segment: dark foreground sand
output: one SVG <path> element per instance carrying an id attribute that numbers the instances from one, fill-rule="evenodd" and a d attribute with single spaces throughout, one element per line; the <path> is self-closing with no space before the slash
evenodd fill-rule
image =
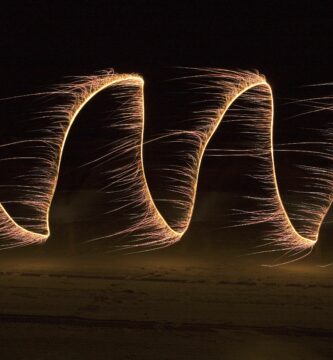
<path id="1" fill-rule="evenodd" d="M 2 257 L 0 268 L 0 359 L 230 359 L 333 359 L 333 280 L 331 268 L 322 269 L 309 262 L 271 269 L 259 266 L 260 260 L 250 257 L 238 257 L 233 253 L 225 253 L 223 257 L 197 253 L 190 256 L 185 252 L 163 251 L 156 253 L 117 257 L 92 257 L 79 259 L 52 257 L 37 253 L 32 255 L 14 253 Z"/>

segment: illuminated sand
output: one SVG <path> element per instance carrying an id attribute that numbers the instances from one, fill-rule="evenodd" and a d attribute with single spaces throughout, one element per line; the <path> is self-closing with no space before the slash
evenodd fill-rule
<path id="1" fill-rule="evenodd" d="M 238 121 L 249 122 L 249 133 L 253 134 L 253 150 L 247 155 L 261 159 L 261 166 L 255 175 L 268 195 L 258 199 L 259 209 L 249 214 L 244 213 L 244 224 L 266 222 L 271 222 L 271 230 L 266 236 L 266 243 L 273 246 L 275 251 L 284 251 L 293 259 L 301 258 L 310 252 L 318 238 L 318 232 L 331 203 L 331 196 L 327 190 L 322 193 L 323 200 L 320 205 L 308 210 L 309 219 L 300 230 L 296 230 L 283 204 L 278 187 L 274 158 L 273 116 L 274 111 L 272 90 L 264 77 L 256 73 L 218 70 L 202 70 L 202 74 L 195 77 L 204 79 L 213 98 L 219 102 L 218 107 L 204 110 L 200 115 L 201 125 L 193 130 L 184 132 L 180 130 L 166 136 L 181 136 L 185 142 L 191 143 L 193 150 L 187 157 L 186 165 L 173 174 L 178 183 L 173 187 L 182 195 L 177 204 L 182 210 L 182 215 L 171 223 L 167 222 L 155 204 L 146 179 L 143 154 L 144 138 L 144 110 L 143 79 L 137 75 L 118 75 L 111 72 L 100 75 L 82 78 L 74 84 L 65 87 L 57 93 L 69 95 L 68 103 L 50 113 L 51 126 L 47 129 L 52 135 L 44 139 L 45 153 L 40 159 L 44 166 L 39 171 L 36 182 L 25 184 L 27 195 L 26 205 L 35 210 L 34 217 L 18 220 L 1 205 L 0 212 L 0 222 L 2 247 L 7 248 L 45 242 L 50 235 L 49 214 L 58 179 L 64 147 L 69 135 L 71 127 L 82 110 L 89 101 L 106 89 L 113 89 L 120 94 L 126 94 L 131 99 L 124 110 L 121 119 L 115 126 L 124 130 L 127 135 L 112 144 L 112 151 L 94 162 L 104 161 L 104 157 L 122 157 L 131 152 L 134 161 L 120 168 L 112 169 L 109 181 L 111 189 L 114 183 L 121 187 L 122 206 L 120 208 L 131 206 L 138 211 L 131 214 L 128 226 L 120 231 L 92 240 L 96 242 L 130 234 L 136 235 L 120 244 L 117 249 L 126 249 L 130 251 L 144 251 L 167 246 L 179 241 L 186 232 L 191 222 L 196 196 L 201 163 L 207 146 L 229 109 L 240 99 L 245 100 L 252 113 L 252 118 L 243 118 L 240 113 Z M 319 174 L 327 178 L 326 190 L 331 184 L 330 178 L 318 169 L 314 169 L 314 175 Z M 52 121 L 52 117 L 61 119 Z"/>
<path id="2" fill-rule="evenodd" d="M 24 254 L 3 257 L 0 268 L 0 320 L 1 352 L 4 358 L 45 358 L 46 352 L 49 359 L 67 358 L 74 359 L 103 359 L 107 358 L 132 359 L 208 359 L 262 358 L 279 359 L 326 359 L 332 357 L 332 319 L 333 285 L 331 272 L 306 263 L 270 269 L 257 266 L 257 259 L 237 257 L 237 253 L 223 252 L 223 258 L 202 252 L 194 253 L 188 249 L 183 253 L 176 245 L 175 251 L 171 248 L 166 251 L 114 258 L 110 261 L 109 257 L 85 259 L 56 259 L 43 254 Z"/>

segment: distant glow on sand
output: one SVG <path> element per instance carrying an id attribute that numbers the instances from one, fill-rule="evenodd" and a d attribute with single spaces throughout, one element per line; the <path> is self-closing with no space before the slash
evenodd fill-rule
<path id="1" fill-rule="evenodd" d="M 261 209 L 245 216 L 245 223 L 271 222 L 272 231 L 267 236 L 267 243 L 275 245 L 276 250 L 295 253 L 299 258 L 311 250 L 317 240 L 320 228 L 329 206 L 313 209 L 313 226 L 305 227 L 302 234 L 295 229 L 282 202 L 277 181 L 274 159 L 273 128 L 273 117 L 274 111 L 272 91 L 270 86 L 262 75 L 251 72 L 230 71 L 210 69 L 203 70 L 204 76 L 211 78 L 209 85 L 219 101 L 219 108 L 211 108 L 201 114 L 202 119 L 200 126 L 183 134 L 194 145 L 195 151 L 189 155 L 186 167 L 178 171 L 185 181 L 179 181 L 179 190 L 184 196 L 180 205 L 183 210 L 182 216 L 171 225 L 166 220 L 156 206 L 146 179 L 143 154 L 145 118 L 144 113 L 144 80 L 137 74 L 115 74 L 111 71 L 99 75 L 81 78 L 73 84 L 67 86 L 56 92 L 69 94 L 71 100 L 55 113 L 61 118 L 52 135 L 45 139 L 45 144 L 48 148 L 48 156 L 44 163 L 48 171 L 41 171 L 37 182 L 28 185 L 39 189 L 40 193 L 35 197 L 27 200 L 31 206 L 36 208 L 36 218 L 32 219 L 34 230 L 19 225 L 5 209 L 4 205 L 0 205 L 0 234 L 3 248 L 15 247 L 45 242 L 50 235 L 49 214 L 57 183 L 64 147 L 72 125 L 86 104 L 99 93 L 108 88 L 115 91 L 126 93 L 131 99 L 124 110 L 125 115 L 117 126 L 122 126 L 132 134 L 115 146 L 109 156 L 120 156 L 129 152 L 133 154 L 136 161 L 118 169 L 112 169 L 113 174 L 127 191 L 126 201 L 132 205 L 140 207 L 144 211 L 134 215 L 130 226 L 119 233 L 103 236 L 104 240 L 119 235 L 137 233 L 134 239 L 120 245 L 121 249 L 144 251 L 168 246 L 180 240 L 190 225 L 196 198 L 199 174 L 202 161 L 206 148 L 230 107 L 241 97 L 250 102 L 255 110 L 255 115 L 251 121 L 256 133 L 253 140 L 256 144 L 251 156 L 262 158 L 264 164 L 260 170 L 260 180 L 268 196 L 258 200 L 261 204 Z M 103 238 L 96 238 L 94 242 Z M 180 177 L 176 174 L 175 179 Z"/>

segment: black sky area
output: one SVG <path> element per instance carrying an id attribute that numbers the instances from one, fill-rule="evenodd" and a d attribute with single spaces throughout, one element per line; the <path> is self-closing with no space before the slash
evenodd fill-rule
<path id="1" fill-rule="evenodd" d="M 106 1 L 55 2 L 45 1 L 17 1 L 2 3 L 1 8 L 1 95 L 6 96 L 23 92 L 61 81 L 64 76 L 90 74 L 98 70 L 113 67 L 119 72 L 137 72 L 144 75 L 148 88 L 150 79 L 166 79 L 170 68 L 177 66 L 196 66 L 228 68 L 257 69 L 266 76 L 276 90 L 281 92 L 299 85 L 330 81 L 332 76 L 331 64 L 332 44 L 333 7 L 331 1 L 272 1 L 262 2 L 220 1 L 117 1 Z"/>

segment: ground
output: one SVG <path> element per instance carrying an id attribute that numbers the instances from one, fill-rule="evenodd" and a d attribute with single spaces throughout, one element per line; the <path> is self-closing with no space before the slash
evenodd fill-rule
<path id="1" fill-rule="evenodd" d="M 260 266 L 261 259 L 250 256 L 238 256 L 234 250 L 213 256 L 206 251 L 188 253 L 186 249 L 181 251 L 173 249 L 127 256 L 117 256 L 106 254 L 102 256 L 67 257 L 51 256 L 40 250 L 32 252 L 13 252 L 2 256 L 0 268 L 0 343 L 1 359 L 195 359 L 331 359 L 333 355 L 333 280 L 330 268 L 321 268 L 311 261 L 271 268 Z"/>

